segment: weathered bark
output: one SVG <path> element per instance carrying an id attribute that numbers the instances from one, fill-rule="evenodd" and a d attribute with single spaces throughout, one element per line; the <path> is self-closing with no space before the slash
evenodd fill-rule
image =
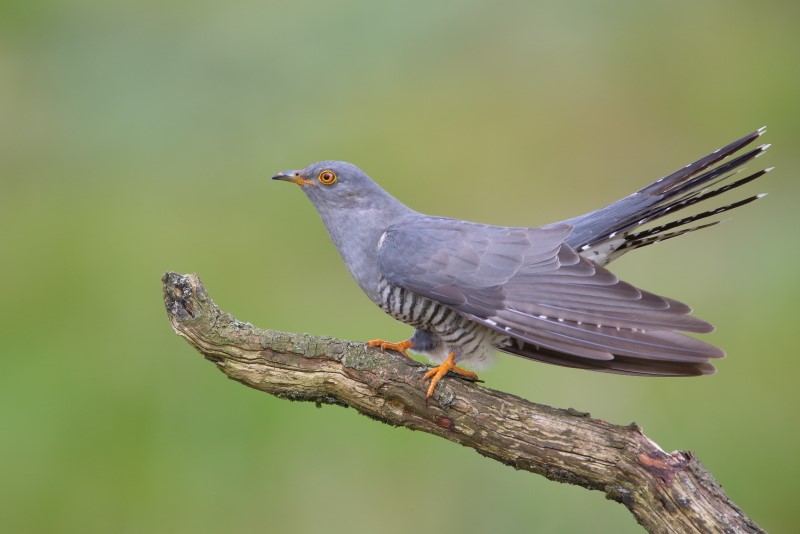
<path id="1" fill-rule="evenodd" d="M 457 378 L 444 378 L 428 403 L 419 380 L 425 368 L 400 355 L 365 348 L 363 343 L 262 329 L 241 322 L 216 307 L 197 276 L 166 273 L 162 279 L 165 304 L 173 329 L 229 377 L 246 385 L 283 398 L 349 406 L 370 417 L 397 426 L 424 431 L 474 449 L 479 453 L 508 465 L 540 474 L 550 479 L 605 492 L 607 498 L 622 503 L 649 532 L 762 532 L 726 495 L 708 471 L 691 452 L 665 452 L 635 425 L 619 426 L 591 418 L 589 414 L 540 405 Z"/>

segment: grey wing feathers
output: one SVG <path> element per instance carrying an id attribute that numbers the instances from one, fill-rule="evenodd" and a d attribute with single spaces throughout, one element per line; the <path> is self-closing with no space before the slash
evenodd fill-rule
<path id="1" fill-rule="evenodd" d="M 445 300 L 435 299 L 450 305 L 469 305 L 468 293 L 472 291 L 500 287 L 521 271 L 532 274 L 553 272 L 557 267 L 557 254 L 571 228 L 565 224 L 535 229 L 496 227 L 437 217 L 426 217 L 420 220 L 393 225 L 386 232 L 378 257 L 381 274 L 393 283 L 430 297 L 441 295 Z"/>
<path id="2" fill-rule="evenodd" d="M 676 332 L 710 332 L 714 327 L 690 315 L 690 308 L 682 303 L 637 289 L 581 256 L 564 243 L 572 230 L 569 225 L 559 224 L 538 228 L 512 228 L 488 226 L 441 218 L 426 218 L 389 227 L 379 253 L 379 269 L 389 282 L 446 305 L 459 313 L 517 340 L 502 350 L 530 358 L 563 365 L 632 374 L 682 375 L 708 371 L 707 359 L 724 356 L 716 347 Z"/>
<path id="3" fill-rule="evenodd" d="M 617 356 L 612 360 L 589 360 L 561 352 L 552 351 L 526 343 L 518 343 L 502 349 L 506 352 L 541 362 L 567 367 L 619 374 L 639 376 L 696 376 L 706 374 L 713 374 L 715 370 L 714 366 L 707 361 L 689 362 L 654 360 Z"/>

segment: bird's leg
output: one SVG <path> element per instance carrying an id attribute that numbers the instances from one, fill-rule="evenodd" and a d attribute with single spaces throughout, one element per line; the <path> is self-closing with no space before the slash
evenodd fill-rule
<path id="1" fill-rule="evenodd" d="M 374 339 L 366 342 L 367 347 L 380 347 L 381 351 L 385 351 L 387 349 L 397 352 L 413 360 L 413 358 L 408 354 L 407 350 L 412 347 L 412 342 L 409 340 L 395 343 L 386 341 L 381 339 Z"/>
<path id="2" fill-rule="evenodd" d="M 438 366 L 432 368 L 423 376 L 422 381 L 430 379 L 430 383 L 426 395 L 426 399 L 430 399 L 438 383 L 449 371 L 453 371 L 465 377 L 473 380 L 478 378 L 476 373 L 463 369 L 455 365 L 455 352 L 450 352 L 444 362 Z"/>

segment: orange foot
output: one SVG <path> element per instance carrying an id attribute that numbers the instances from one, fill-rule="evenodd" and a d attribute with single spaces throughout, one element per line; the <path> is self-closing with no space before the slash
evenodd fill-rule
<path id="1" fill-rule="evenodd" d="M 380 347 L 381 351 L 385 351 L 387 349 L 398 352 L 408 358 L 414 360 L 407 352 L 407 349 L 411 348 L 412 344 L 410 340 L 408 340 L 396 343 L 389 342 L 379 339 L 374 339 L 366 342 L 367 347 Z"/>
<path id="2" fill-rule="evenodd" d="M 423 376 L 422 381 L 430 379 L 430 384 L 427 391 L 426 400 L 432 396 L 436 386 L 441 379 L 451 370 L 467 378 L 474 380 L 478 378 L 476 374 L 461 368 L 455 365 L 455 353 L 451 352 L 442 364 L 431 369 Z"/>

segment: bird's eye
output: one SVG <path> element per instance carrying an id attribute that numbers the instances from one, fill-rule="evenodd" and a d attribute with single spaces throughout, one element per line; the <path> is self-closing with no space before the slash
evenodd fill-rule
<path id="1" fill-rule="evenodd" d="M 337 181 L 337 176 L 333 171 L 329 170 L 325 170 L 320 172 L 318 176 L 318 180 L 324 185 L 331 185 Z"/>

